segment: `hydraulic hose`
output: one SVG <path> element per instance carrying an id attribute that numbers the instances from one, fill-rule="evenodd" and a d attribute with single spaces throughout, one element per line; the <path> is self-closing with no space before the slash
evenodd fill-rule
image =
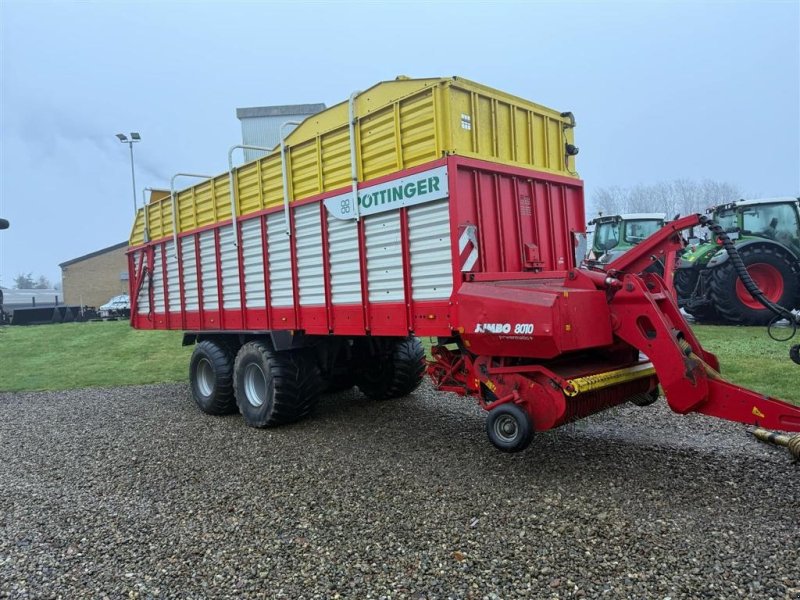
<path id="1" fill-rule="evenodd" d="M 705 226 L 716 235 L 727 252 L 739 278 L 746 289 L 754 298 L 766 308 L 777 316 L 769 323 L 768 332 L 771 338 L 777 341 L 787 341 L 796 335 L 800 319 L 789 310 L 769 300 L 755 283 L 749 274 L 739 253 L 734 244 L 723 227 L 705 216 L 701 215 L 699 221 L 701 226 Z M 772 332 L 772 327 L 779 319 L 786 319 L 792 328 L 791 334 L 785 338 L 776 338 Z M 795 346 L 792 350 L 791 358 L 800 365 L 800 360 L 795 360 Z"/>
<path id="2" fill-rule="evenodd" d="M 760 428 L 749 431 L 754 437 L 763 442 L 785 447 L 788 449 L 795 462 L 800 462 L 800 435 L 791 436 Z"/>

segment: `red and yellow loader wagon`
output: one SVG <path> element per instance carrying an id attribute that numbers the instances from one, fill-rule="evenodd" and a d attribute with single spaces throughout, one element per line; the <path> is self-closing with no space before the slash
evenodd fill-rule
<path id="1" fill-rule="evenodd" d="M 129 255 L 132 325 L 140 329 L 183 329 L 185 343 L 196 344 L 189 368 L 193 394 L 200 408 L 215 415 L 239 410 L 250 426 L 280 425 L 307 415 L 321 391 L 356 386 L 370 398 L 385 399 L 406 395 L 419 384 L 427 366 L 417 335 L 439 338 L 427 368 L 437 388 L 475 396 L 488 411 L 487 430 L 492 443 L 506 451 L 526 448 L 533 431 L 549 429 L 627 401 L 648 405 L 658 397 L 658 384 L 677 413 L 696 412 L 792 431 L 800 430 L 800 409 L 734 386 L 719 377 L 717 359 L 699 346 L 660 276 L 642 273 L 655 256 L 664 259 L 680 246 L 679 229 L 698 223 L 698 215 L 676 221 L 601 272 L 579 268 L 585 245 L 583 184 L 575 172 L 574 117 L 459 78 L 397 79 L 351 95 L 349 100 L 306 119 L 267 156 L 178 192 L 157 195 L 138 213 L 131 236 Z"/>

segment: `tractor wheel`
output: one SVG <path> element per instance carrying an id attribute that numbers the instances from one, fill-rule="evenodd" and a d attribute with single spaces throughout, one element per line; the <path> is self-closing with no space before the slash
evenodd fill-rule
<path id="1" fill-rule="evenodd" d="M 657 387 L 655 389 L 649 392 L 645 392 L 633 395 L 627 400 L 630 402 L 639 407 L 646 407 L 651 405 L 655 403 L 659 398 L 659 391 Z"/>
<path id="2" fill-rule="evenodd" d="M 205 339 L 195 346 L 190 362 L 189 375 L 192 395 L 199 408 L 207 414 L 216 415 L 230 414 L 236 411 L 236 406 L 233 389 L 233 373 L 234 357 L 227 347 Z"/>
<path id="3" fill-rule="evenodd" d="M 356 384 L 364 395 L 373 400 L 386 400 L 406 396 L 418 387 L 422 380 L 425 369 L 425 361 L 423 347 L 417 338 L 410 336 L 395 342 L 387 356 L 377 356 L 370 360 L 368 366 L 357 374 Z"/>
<path id="4" fill-rule="evenodd" d="M 318 399 L 321 387 L 320 374 L 316 363 L 310 355 L 302 350 L 295 350 L 276 352 L 260 341 L 252 341 L 242 346 L 236 357 L 234 369 L 234 387 L 239 410 L 248 426 L 259 428 L 281 425 L 299 420 L 309 413 Z"/>
<path id="5" fill-rule="evenodd" d="M 698 279 L 698 275 L 697 271 L 686 269 L 679 269 L 675 271 L 673 283 L 678 299 L 686 301 L 694 298 Z M 720 318 L 714 306 L 708 304 L 696 306 L 687 305 L 685 302 L 682 308 L 699 323 L 703 322 L 710 323 L 718 322 Z"/>
<path id="6" fill-rule="evenodd" d="M 683 307 L 686 312 L 693 317 L 694 321 L 698 323 L 706 323 L 710 324 L 719 323 L 721 319 L 718 313 L 714 307 L 709 305 L 694 307 Z"/>
<path id="7" fill-rule="evenodd" d="M 694 294 L 698 279 L 696 270 L 685 269 L 678 269 L 674 272 L 673 283 L 677 297 L 682 300 L 689 300 Z"/>
<path id="8" fill-rule="evenodd" d="M 486 428 L 489 439 L 493 445 L 503 452 L 518 452 L 527 448 L 533 438 L 533 427 L 530 417 L 526 411 L 514 403 L 506 403 L 496 407 L 489 412 L 486 421 Z"/>
<path id="9" fill-rule="evenodd" d="M 793 258 L 786 252 L 777 248 L 766 246 L 757 246 L 741 249 L 740 255 L 751 277 L 769 300 L 791 311 L 796 307 L 800 298 L 800 280 L 796 271 L 797 266 Z M 774 313 L 763 306 L 747 292 L 730 260 L 713 270 L 710 283 L 711 296 L 713 303 L 721 317 L 730 323 L 746 325 L 766 325 L 775 317 Z"/>
<path id="10" fill-rule="evenodd" d="M 790 357 L 792 361 L 799 365 L 800 365 L 800 344 L 796 344 L 798 345 L 793 345 L 790 349 Z"/>

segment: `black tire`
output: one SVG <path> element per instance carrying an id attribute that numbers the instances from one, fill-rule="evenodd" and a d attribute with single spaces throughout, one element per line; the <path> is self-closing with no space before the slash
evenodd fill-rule
<path id="1" fill-rule="evenodd" d="M 649 392 L 644 392 L 630 397 L 628 401 L 639 407 L 646 407 L 651 405 L 655 403 L 659 398 L 659 392 L 658 388 L 657 388 Z"/>
<path id="2" fill-rule="evenodd" d="M 693 297 L 697 282 L 697 270 L 684 268 L 682 269 L 676 269 L 673 276 L 673 284 L 679 301 L 685 302 Z"/>
<path id="3" fill-rule="evenodd" d="M 224 344 L 228 349 L 234 358 L 237 354 L 242 345 L 237 336 L 233 335 L 227 335 L 216 338 L 220 344 Z"/>
<path id="4" fill-rule="evenodd" d="M 738 277 L 732 261 L 729 260 L 713 270 L 710 280 L 710 293 L 713 303 L 722 319 L 732 324 L 751 325 L 766 325 L 775 317 L 774 313 L 765 307 L 753 308 L 743 303 L 737 295 L 736 284 Z M 800 280 L 797 273 L 797 262 L 786 252 L 775 246 L 759 245 L 743 248 L 739 253 L 746 267 L 759 263 L 771 266 L 780 274 L 783 282 L 783 292 L 776 303 L 789 310 L 798 306 L 800 297 Z"/>
<path id="5" fill-rule="evenodd" d="M 221 345 L 211 341 L 206 340 L 200 342 L 195 346 L 190 362 L 189 375 L 192 395 L 197 405 L 203 412 L 213 415 L 224 415 L 236 412 L 236 406 L 233 387 L 233 374 L 234 360 L 233 355 L 225 345 Z"/>
<path id="6" fill-rule="evenodd" d="M 514 403 L 506 403 L 496 407 L 489 412 L 486 421 L 486 430 L 490 441 L 495 447 L 504 452 L 519 452 L 527 448 L 533 437 L 533 427 L 530 417 L 526 411 Z"/>
<path id="7" fill-rule="evenodd" d="M 643 272 L 648 273 L 654 273 L 658 275 L 663 278 L 664 276 L 664 264 L 660 261 L 655 261 L 655 262 L 646 268 L 645 268 Z"/>
<path id="8" fill-rule="evenodd" d="M 796 344 L 798 345 L 793 345 L 790 349 L 790 357 L 792 361 L 799 365 L 800 365 L 800 344 Z"/>
<path id="9" fill-rule="evenodd" d="M 721 319 L 714 307 L 710 305 L 703 305 L 705 306 L 683 307 L 687 314 L 693 317 L 694 321 L 697 323 L 703 323 L 710 324 L 719 323 Z"/>
<path id="10" fill-rule="evenodd" d="M 712 323 L 719 322 L 720 318 L 715 308 L 711 304 L 697 305 L 692 305 L 689 301 L 695 299 L 695 295 L 699 273 L 695 270 L 683 269 L 679 269 L 675 271 L 673 283 L 679 301 L 684 311 L 693 317 L 696 322 L 701 323 Z"/>
<path id="11" fill-rule="evenodd" d="M 263 342 L 253 341 L 242 346 L 237 354 L 234 369 L 234 386 L 237 404 L 246 424 L 251 427 L 260 428 L 282 425 L 296 421 L 308 415 L 318 400 L 321 387 L 319 370 L 312 356 L 303 350 L 273 351 Z"/>
<path id="12" fill-rule="evenodd" d="M 411 336 L 395 341 L 385 355 L 367 357 L 364 363 L 369 367 L 359 371 L 356 377 L 356 384 L 364 395 L 373 400 L 385 400 L 403 397 L 415 390 L 421 383 L 425 369 L 425 360 L 423 347 L 417 338 Z"/>

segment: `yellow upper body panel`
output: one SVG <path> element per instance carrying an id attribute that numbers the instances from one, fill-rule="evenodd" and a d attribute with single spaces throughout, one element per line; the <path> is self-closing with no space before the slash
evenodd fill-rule
<path id="1" fill-rule="evenodd" d="M 359 181 L 369 180 L 453 154 L 575 177 L 574 157 L 566 153 L 566 145 L 573 143 L 573 122 L 571 116 L 461 78 L 413 79 L 402 78 L 380 83 L 355 95 L 355 157 Z M 349 101 L 344 101 L 308 118 L 286 138 L 289 199 L 294 201 L 351 185 L 351 149 L 349 123 Z M 230 185 L 228 172 L 176 193 L 176 214 L 173 220 L 171 198 L 154 199 L 138 213 L 130 238 L 131 246 L 144 243 L 146 228 L 150 241 L 172 235 L 174 219 L 179 233 L 231 218 Z M 237 216 L 281 205 L 283 201 L 282 162 L 277 146 L 269 155 L 237 168 L 234 177 Z"/>

